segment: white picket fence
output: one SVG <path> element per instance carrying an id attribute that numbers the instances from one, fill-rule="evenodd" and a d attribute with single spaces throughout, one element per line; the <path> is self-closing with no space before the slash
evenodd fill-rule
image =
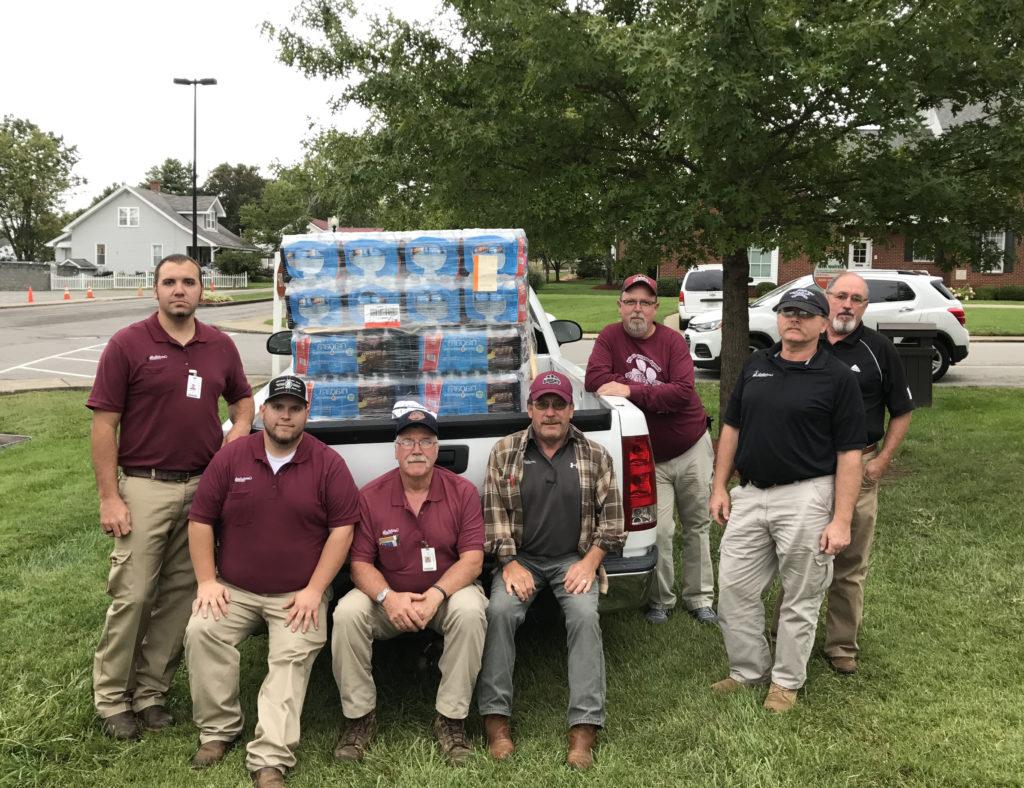
<path id="1" fill-rule="evenodd" d="M 125 289 L 132 290 L 153 288 L 154 280 L 152 273 L 140 274 L 128 274 L 116 272 L 109 276 L 99 277 L 82 274 L 67 276 L 51 274 L 51 290 L 61 290 L 66 289 L 80 291 Z M 205 289 L 245 289 L 248 284 L 247 274 L 233 275 L 203 273 L 203 285 Z"/>

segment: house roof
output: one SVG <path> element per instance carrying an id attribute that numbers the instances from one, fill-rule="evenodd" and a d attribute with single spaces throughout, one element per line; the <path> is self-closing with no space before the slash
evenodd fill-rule
<path id="1" fill-rule="evenodd" d="M 179 195 L 162 192 L 154 192 L 148 189 L 140 189 L 144 197 L 154 203 L 158 200 L 165 202 L 172 211 L 179 213 L 191 213 L 192 207 L 192 200 L 191 195 Z M 218 215 L 224 215 L 224 210 L 220 205 L 219 200 L 216 196 L 206 195 L 197 195 L 197 212 L 207 212 L 215 202 L 219 208 Z M 157 199 L 150 199 L 151 195 Z"/>
<path id="2" fill-rule="evenodd" d="M 943 132 L 955 126 L 970 122 L 987 118 L 989 115 L 981 104 L 967 105 L 958 112 L 953 111 L 950 102 L 945 102 L 934 111 Z"/>
<path id="3" fill-rule="evenodd" d="M 98 266 L 88 260 L 81 258 L 72 258 L 59 263 L 58 267 L 62 268 L 69 267 L 81 270 L 98 270 Z"/>
<path id="4" fill-rule="evenodd" d="M 334 231 L 341 232 L 382 232 L 384 228 L 360 227 L 337 226 Z M 309 220 L 309 224 L 313 225 L 321 231 L 330 231 L 330 227 L 327 220 L 314 218 Z"/>

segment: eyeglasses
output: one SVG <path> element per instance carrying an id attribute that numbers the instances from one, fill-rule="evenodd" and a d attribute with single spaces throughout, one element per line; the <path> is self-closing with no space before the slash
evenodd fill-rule
<path id="1" fill-rule="evenodd" d="M 635 308 L 638 305 L 645 309 L 654 308 L 658 302 L 649 300 L 637 299 L 624 299 L 620 301 L 621 305 L 631 309 Z"/>
<path id="2" fill-rule="evenodd" d="M 787 318 L 809 319 L 813 317 L 820 316 L 815 313 L 806 311 L 802 309 L 791 307 L 787 307 L 779 310 L 779 314 Z"/>
<path id="3" fill-rule="evenodd" d="M 556 411 L 563 411 L 568 407 L 568 403 L 564 400 L 560 398 L 553 398 L 542 399 L 531 403 L 535 409 L 543 412 L 553 408 Z"/>
<path id="4" fill-rule="evenodd" d="M 397 438 L 396 444 L 405 449 L 410 449 L 416 446 L 424 450 L 430 449 L 437 445 L 438 442 L 436 438 L 424 438 L 420 439 L 402 438 Z"/>
<path id="5" fill-rule="evenodd" d="M 842 292 L 836 292 L 828 291 L 828 295 L 839 302 L 844 302 L 848 300 L 857 305 L 862 305 L 868 303 L 868 298 L 860 295 Z"/>

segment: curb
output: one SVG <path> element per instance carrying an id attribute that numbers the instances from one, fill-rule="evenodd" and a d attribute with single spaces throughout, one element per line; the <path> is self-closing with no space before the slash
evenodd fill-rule
<path id="1" fill-rule="evenodd" d="M 11 309 L 25 309 L 29 308 L 76 304 L 77 305 L 93 303 L 93 304 L 129 301 L 137 301 L 141 298 L 135 294 L 134 296 L 109 297 L 89 299 L 73 299 L 68 301 L 64 300 L 16 304 L 0 304 L 0 310 Z M 215 307 L 234 306 L 253 303 L 261 303 L 273 301 L 273 295 L 265 298 L 246 299 L 241 301 L 231 301 L 211 303 L 200 303 L 199 307 Z M 146 294 L 141 299 L 146 300 Z M 147 293 L 150 297 L 152 293 Z"/>

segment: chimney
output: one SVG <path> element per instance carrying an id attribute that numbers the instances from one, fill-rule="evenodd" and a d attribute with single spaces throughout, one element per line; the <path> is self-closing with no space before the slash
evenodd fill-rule
<path id="1" fill-rule="evenodd" d="M 156 192 L 160 192 L 161 186 L 161 181 L 157 180 L 151 180 L 148 185 L 149 190 Z"/>

